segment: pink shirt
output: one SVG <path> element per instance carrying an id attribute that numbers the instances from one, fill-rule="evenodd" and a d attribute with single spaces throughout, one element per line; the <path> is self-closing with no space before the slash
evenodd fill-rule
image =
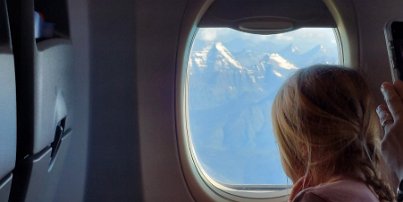
<path id="1" fill-rule="evenodd" d="M 337 181 L 320 185 L 313 187 L 307 188 L 299 192 L 296 196 L 293 202 L 379 202 L 379 200 L 373 192 L 369 188 L 365 183 L 358 181 L 350 179 L 343 179 L 338 181 Z"/>

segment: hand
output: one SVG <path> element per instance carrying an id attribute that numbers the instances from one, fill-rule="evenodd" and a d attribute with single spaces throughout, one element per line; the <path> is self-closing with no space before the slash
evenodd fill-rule
<path id="1" fill-rule="evenodd" d="M 386 105 L 379 105 L 376 110 L 382 126 L 384 133 L 381 146 L 382 154 L 386 162 L 389 166 L 395 173 L 399 179 L 403 179 L 403 82 L 399 80 L 393 84 L 386 82 L 381 85 L 381 91 L 385 99 Z"/>

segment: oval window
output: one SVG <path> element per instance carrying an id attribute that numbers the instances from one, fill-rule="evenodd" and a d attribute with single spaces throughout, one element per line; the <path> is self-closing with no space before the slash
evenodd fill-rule
<path id="1" fill-rule="evenodd" d="M 243 189 L 269 189 L 285 187 L 290 183 L 282 168 L 278 148 L 273 133 L 271 121 L 271 105 L 277 91 L 284 81 L 297 69 L 320 63 L 333 64 L 338 64 L 340 60 L 337 39 L 333 28 L 305 28 L 285 33 L 270 35 L 258 35 L 241 32 L 227 28 L 200 28 L 195 38 L 191 49 L 187 73 L 187 101 L 188 127 L 193 156 L 196 161 L 196 166 L 217 183 L 229 187 Z"/>

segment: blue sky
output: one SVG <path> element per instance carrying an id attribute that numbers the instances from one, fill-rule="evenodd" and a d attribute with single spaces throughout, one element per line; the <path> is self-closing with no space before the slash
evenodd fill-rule
<path id="1" fill-rule="evenodd" d="M 226 42 L 235 39 L 246 39 L 252 42 L 256 42 L 275 41 L 279 43 L 292 43 L 302 48 L 302 51 L 305 51 L 311 48 L 319 42 L 327 42 L 322 45 L 335 46 L 337 43 L 333 30 L 326 28 L 303 28 L 293 31 L 279 34 L 269 35 L 263 35 L 246 33 L 227 28 L 203 28 L 198 31 L 195 40 L 208 41 L 221 40 L 219 41 Z"/>
<path id="2" fill-rule="evenodd" d="M 190 54 L 188 74 L 189 80 L 189 94 L 188 101 L 190 134 L 199 165 L 212 179 L 225 184 L 290 184 L 282 169 L 278 149 L 273 133 L 271 122 L 271 105 L 277 90 L 289 75 L 302 66 L 311 65 L 317 63 L 327 63 L 334 64 L 338 62 L 337 42 L 333 30 L 323 28 L 307 29 L 307 28 L 285 33 L 273 35 L 260 35 L 245 33 L 225 28 L 203 28 L 198 31 Z"/>

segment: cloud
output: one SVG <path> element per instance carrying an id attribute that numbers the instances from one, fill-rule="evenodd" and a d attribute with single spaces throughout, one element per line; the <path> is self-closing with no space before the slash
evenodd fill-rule
<path id="1" fill-rule="evenodd" d="M 275 40 L 286 41 L 293 41 L 294 39 L 294 37 L 288 34 L 286 34 L 280 33 L 282 34 L 278 34 L 274 35 L 275 39 Z"/>
<path id="2" fill-rule="evenodd" d="M 217 30 L 215 29 L 205 28 L 207 29 L 199 29 L 199 39 L 203 40 L 204 41 L 214 41 L 217 37 Z"/>

